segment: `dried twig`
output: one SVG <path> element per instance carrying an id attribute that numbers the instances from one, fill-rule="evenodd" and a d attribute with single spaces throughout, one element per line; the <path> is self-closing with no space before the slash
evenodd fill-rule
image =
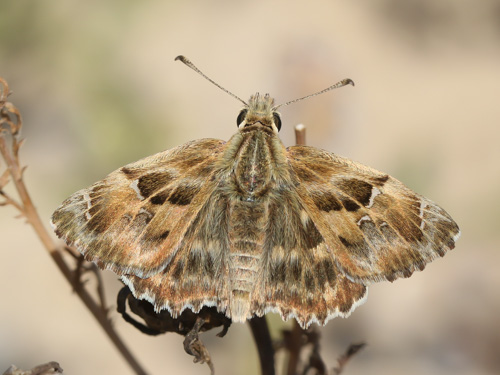
<path id="1" fill-rule="evenodd" d="M 107 316 L 107 309 L 104 303 L 104 295 L 100 286 L 98 292 L 101 300 L 98 304 L 83 286 L 79 278 L 65 260 L 62 254 L 67 251 L 67 247 L 63 245 L 56 245 L 43 223 L 33 203 L 23 180 L 23 173 L 26 167 L 21 167 L 18 153 L 23 141 L 19 139 L 19 134 L 22 127 L 22 119 L 19 111 L 12 103 L 8 102 L 9 88 L 6 81 L 0 78 L 0 153 L 5 161 L 7 169 L 0 176 L 0 197 L 3 198 L 0 205 L 10 205 L 16 208 L 33 228 L 48 252 L 75 292 L 97 320 L 108 336 L 134 371 L 138 374 L 146 374 L 146 373 L 120 338 L 112 326 Z M 19 202 L 8 195 L 3 189 L 9 181 L 13 183 L 19 197 Z M 74 249 L 69 251 L 74 254 Z"/>
<path id="2" fill-rule="evenodd" d="M 333 369 L 333 374 L 336 375 L 340 375 L 342 372 L 345 366 L 350 359 L 351 358 L 363 348 L 366 346 L 366 343 L 360 343 L 358 344 L 351 344 L 343 355 L 337 360 L 338 364 L 338 366 Z"/>
<path id="3" fill-rule="evenodd" d="M 303 374 L 310 374 L 310 370 L 313 369 L 315 370 L 315 374 L 320 375 L 326 375 L 327 373 L 326 366 L 320 355 L 320 340 L 321 336 L 319 332 L 315 326 L 309 328 L 306 332 L 307 342 L 312 344 L 312 350 L 310 354 L 308 363 L 303 370 Z"/>
<path id="4" fill-rule="evenodd" d="M 300 363 L 300 354 L 303 347 L 305 343 L 304 336 L 304 331 L 295 320 L 292 323 L 293 325 L 291 330 L 283 332 L 284 338 L 284 347 L 288 352 L 287 375 L 294 375 L 298 373 L 298 367 Z"/>
<path id="5" fill-rule="evenodd" d="M 261 369 L 261 375 L 274 375 L 275 373 L 274 350 L 265 316 L 261 317 L 255 317 L 249 320 L 249 324 L 258 350 Z"/>
<path id="6" fill-rule="evenodd" d="M 14 365 L 11 365 L 2 375 L 40 375 L 59 374 L 63 373 L 63 369 L 60 367 L 59 363 L 53 361 L 45 364 L 39 365 L 30 370 L 25 371 L 18 368 Z"/>
<path id="7" fill-rule="evenodd" d="M 205 346 L 199 337 L 199 333 L 202 327 L 205 323 L 205 319 L 198 317 L 193 328 L 185 337 L 184 344 L 184 348 L 187 353 L 195 357 L 193 360 L 194 363 L 201 363 L 199 364 L 207 363 L 210 369 L 212 375 L 214 375 L 214 367 L 209 353 Z"/>

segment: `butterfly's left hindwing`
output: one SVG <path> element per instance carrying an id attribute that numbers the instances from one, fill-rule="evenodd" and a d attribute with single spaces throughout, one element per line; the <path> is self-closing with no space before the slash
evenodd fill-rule
<path id="1" fill-rule="evenodd" d="M 460 233 L 457 225 L 444 210 L 431 201 L 413 192 L 397 180 L 388 175 L 363 165 L 316 148 L 304 146 L 288 147 L 288 157 L 292 170 L 299 182 L 297 191 L 308 213 L 324 238 L 329 250 L 337 265 L 350 279 L 364 283 L 386 279 L 391 281 L 399 277 L 408 277 L 417 269 L 422 270 L 428 262 L 454 248 L 455 242 Z"/>
<path id="2" fill-rule="evenodd" d="M 134 274 L 141 277 L 153 275 L 165 267 L 176 252 L 180 241 L 196 214 L 211 194 L 216 184 L 211 177 L 213 173 L 214 159 L 222 152 L 225 142 L 213 139 L 203 139 L 190 142 L 172 149 L 146 158 L 121 168 L 113 172 L 104 179 L 85 189 L 78 191 L 65 201 L 53 214 L 52 222 L 58 236 L 62 238 L 70 245 L 76 246 L 88 260 L 94 261 L 102 268 L 110 269 L 119 274 Z"/>
<path id="3" fill-rule="evenodd" d="M 136 298 L 147 300 L 152 303 L 157 311 L 167 309 L 175 318 L 187 307 L 197 313 L 203 306 L 217 306 L 219 311 L 225 311 L 227 306 L 229 293 L 228 284 L 228 266 L 229 239 L 227 231 L 229 218 L 228 219 L 227 198 L 214 191 L 208 198 L 196 217 L 192 222 L 181 241 L 179 248 L 166 267 L 158 273 L 148 278 L 141 278 L 134 275 L 123 275 L 122 279 L 130 288 Z"/>

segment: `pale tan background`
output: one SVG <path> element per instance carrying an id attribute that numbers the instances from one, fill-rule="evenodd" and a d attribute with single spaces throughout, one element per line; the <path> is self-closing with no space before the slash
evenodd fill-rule
<path id="1" fill-rule="evenodd" d="M 459 223 L 464 233 L 455 250 L 411 278 L 371 286 L 368 301 L 348 319 L 331 320 L 323 330 L 323 356 L 330 366 L 350 342 L 365 341 L 370 345 L 352 361 L 344 374 L 500 374 L 500 280 L 499 271 L 500 147 L 500 1 L 476 0 L 272 1 L 43 1 L 3 1 L 0 10 L 0 75 L 9 81 L 13 94 L 10 99 L 21 109 L 24 119 L 22 161 L 27 164 L 26 179 L 40 213 L 48 224 L 51 213 L 64 198 L 127 163 L 196 138 L 209 137 L 228 139 L 235 131 L 239 103 L 173 59 L 177 54 L 185 54 L 214 79 L 246 100 L 254 91 L 270 92 L 279 103 L 317 91 L 345 77 L 355 79 L 356 87 L 348 87 L 283 109 L 282 137 L 287 146 L 293 143 L 293 125 L 303 121 L 308 127 L 308 143 L 357 160 L 394 175 L 414 189 L 441 204 Z M 16 219 L 13 208 L 0 208 L 0 373 L 11 363 L 26 368 L 51 360 L 57 360 L 69 375 L 131 373 L 96 323 L 73 293 L 27 225 Z M 116 326 L 151 374 L 208 374 L 208 368 L 193 364 L 183 350 L 181 337 L 173 334 L 153 338 L 142 335 L 114 314 Z M 210 333 L 203 336 L 213 357 L 218 374 L 256 374 L 257 355 L 246 325 L 235 324 L 223 340 Z M 120 285 L 112 273 L 106 272 L 106 289 L 111 304 Z M 273 329 L 282 327 L 276 318 Z"/>

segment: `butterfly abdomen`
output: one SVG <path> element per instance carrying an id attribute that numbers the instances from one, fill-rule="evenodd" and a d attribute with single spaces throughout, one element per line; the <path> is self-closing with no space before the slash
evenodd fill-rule
<path id="1" fill-rule="evenodd" d="M 267 207 L 263 202 L 259 203 L 236 200 L 231 201 L 229 227 L 229 238 L 230 248 L 229 257 L 230 315 L 233 321 L 244 321 L 251 316 L 250 310 L 252 297 L 255 287 L 261 262 L 262 250 L 265 237 L 265 233 L 267 217 Z"/>

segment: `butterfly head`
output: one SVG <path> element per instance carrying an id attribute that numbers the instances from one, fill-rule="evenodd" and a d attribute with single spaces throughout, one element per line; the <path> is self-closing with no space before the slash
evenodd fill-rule
<path id="1" fill-rule="evenodd" d="M 274 99 L 269 96 L 269 93 L 262 97 L 258 92 L 255 95 L 251 96 L 250 100 L 240 112 L 237 118 L 237 125 L 240 130 L 246 127 L 259 124 L 270 129 L 277 134 L 281 128 L 281 121 L 280 114 L 275 110 Z"/>

